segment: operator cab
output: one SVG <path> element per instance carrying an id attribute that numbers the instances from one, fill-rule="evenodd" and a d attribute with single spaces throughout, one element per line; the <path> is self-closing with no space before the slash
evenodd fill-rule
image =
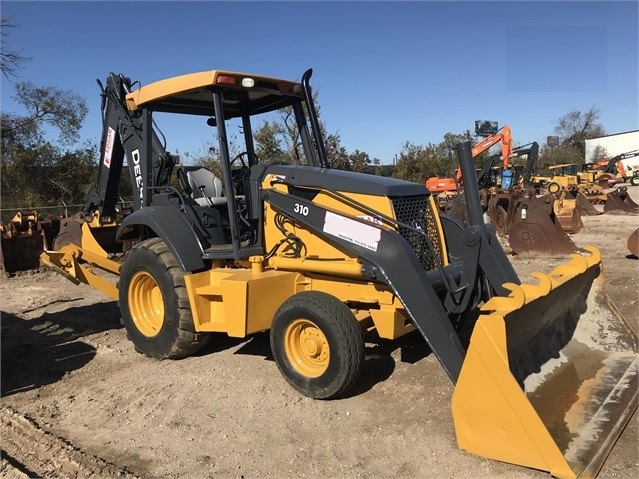
<path id="1" fill-rule="evenodd" d="M 178 191 L 167 184 L 151 184 L 151 195 L 145 195 L 141 207 L 156 205 L 174 204 L 184 211 L 195 226 L 203 251 L 202 258 L 206 260 L 225 259 L 245 259 L 250 256 L 264 254 L 262 244 L 263 228 L 262 209 L 258 193 L 262 175 L 266 167 L 255 152 L 254 134 L 274 115 L 286 114 L 291 118 L 292 134 L 297 136 L 297 149 L 290 154 L 282 152 L 282 163 L 310 166 L 328 167 L 308 81 L 313 71 L 308 70 L 300 83 L 260 76 L 215 70 L 185 75 L 153 83 L 126 93 L 127 109 L 147 119 L 147 125 L 153 125 L 152 114 L 156 112 L 201 116 L 214 131 L 214 159 L 210 169 L 200 166 L 177 165 L 175 169 L 181 197 L 175 198 Z M 152 164 L 153 148 L 147 148 L 145 165 Z M 142 128 L 149 132 L 153 128 Z"/>

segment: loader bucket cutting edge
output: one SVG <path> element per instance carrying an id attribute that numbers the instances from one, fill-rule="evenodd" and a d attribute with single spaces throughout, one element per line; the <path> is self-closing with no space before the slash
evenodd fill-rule
<path id="1" fill-rule="evenodd" d="M 549 274 L 534 273 L 540 284 L 504 285 L 512 293 L 507 297 L 493 297 L 482 308 L 482 314 L 477 321 L 452 399 L 453 418 L 459 447 L 478 455 L 546 471 L 559 478 L 595 477 L 637 406 L 639 363 L 636 335 L 604 293 L 599 251 L 589 246 L 590 257 L 574 254 L 569 263 L 560 266 Z"/>

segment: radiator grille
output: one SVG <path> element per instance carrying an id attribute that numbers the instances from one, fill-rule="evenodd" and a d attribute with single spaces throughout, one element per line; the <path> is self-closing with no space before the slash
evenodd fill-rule
<path id="1" fill-rule="evenodd" d="M 399 223 L 398 231 L 408 242 L 414 251 L 422 266 L 426 270 L 433 270 L 436 266 L 436 258 L 441 258 L 441 246 L 434 214 L 431 207 L 431 203 L 428 196 L 423 196 L 405 197 L 392 199 L 392 202 L 396 218 Z M 429 244 L 426 235 L 428 235 L 434 249 L 434 251 Z"/>

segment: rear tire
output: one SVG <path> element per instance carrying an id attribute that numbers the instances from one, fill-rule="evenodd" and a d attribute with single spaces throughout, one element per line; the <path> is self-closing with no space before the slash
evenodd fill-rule
<path id="1" fill-rule="evenodd" d="M 211 337 L 208 333 L 196 333 L 184 281 L 184 272 L 172 253 L 160 238 L 152 238 L 137 245 L 129 251 L 121 269 L 119 284 L 119 300 L 123 324 L 130 339 L 138 352 L 157 359 L 177 359 L 189 356 L 205 345 Z"/>
<path id="2" fill-rule="evenodd" d="M 630 180 L 630 184 L 634 186 L 639 186 L 639 176 L 632 176 Z"/>
<path id="3" fill-rule="evenodd" d="M 303 395 L 317 399 L 330 399 L 344 395 L 358 378 L 364 359 L 364 343 L 361 327 L 348 307 L 338 299 L 326 293 L 309 291 L 299 293 L 285 301 L 275 314 L 270 333 L 270 339 L 273 356 L 281 373 L 290 385 Z"/>
<path id="4" fill-rule="evenodd" d="M 548 192 L 553 194 L 557 194 L 558 193 L 562 190 L 562 186 L 557 182 L 553 182 L 555 181 L 551 182 L 550 182 L 548 186 Z"/>

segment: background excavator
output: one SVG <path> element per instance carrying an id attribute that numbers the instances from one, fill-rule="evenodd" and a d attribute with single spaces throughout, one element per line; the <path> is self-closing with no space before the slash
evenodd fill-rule
<path id="1" fill-rule="evenodd" d="M 365 358 L 363 334 L 374 329 L 381 338 L 394 339 L 417 329 L 453 383 L 452 412 L 459 447 L 479 455 L 547 471 L 560 478 L 595 475 L 637 406 L 638 338 L 605 296 L 600 254 L 594 247 L 573 256 L 550 273 L 534 272 L 536 285 L 520 281 L 491 227 L 484 223 L 470 142 L 456 145 L 468 211 L 468 225 L 440 212 L 434 198 L 423 184 L 333 169 L 326 154 L 310 86 L 311 69 L 304 73 L 300 82 L 227 71 L 215 70 L 178 76 L 134 89 L 128 77 L 111 73 L 102 92 L 103 127 L 100 171 L 96 188 L 77 217 L 63 225 L 51 251 L 43 252 L 41 260 L 72 281 L 88 283 L 118 301 L 124 327 L 137 352 L 158 359 L 183 358 L 199 350 L 217 332 L 240 338 L 268 329 L 273 360 L 287 382 L 299 393 L 317 399 L 339 398 L 357 382 Z M 211 126 L 219 147 L 222 178 L 205 169 L 178 164 L 156 132 L 152 115 L 157 112 L 196 116 Z M 299 164 L 261 164 L 255 154 L 253 131 L 269 113 L 283 110 L 295 116 L 300 141 Z M 126 159 L 136 197 L 131 209 L 118 205 L 116 193 Z M 227 133 L 234 124 L 242 126 L 244 151 L 232 156 Z"/>
<path id="2" fill-rule="evenodd" d="M 497 162 L 504 163 L 506 169 L 510 168 L 509 159 L 512 154 L 512 135 L 510 127 L 507 125 L 496 131 L 490 128 L 497 128 L 494 124 L 489 128 L 484 127 L 484 123 L 492 123 L 490 122 L 476 122 L 475 135 L 489 135 L 481 141 L 472 146 L 471 153 L 474 158 L 489 149 L 493 146 L 501 142 L 501 157 L 492 157 L 485 163 L 490 165 L 485 173 L 488 174 L 491 167 L 495 165 Z M 451 192 L 455 194 L 458 190 L 461 183 L 461 170 L 457 167 L 454 177 L 446 177 L 442 178 L 436 177 L 428 178 L 425 184 L 431 193 Z M 477 176 L 480 180 L 483 176 Z"/>
<path id="3" fill-rule="evenodd" d="M 538 253 L 552 255 L 562 255 L 581 250 L 566 233 L 577 232 L 583 225 L 579 211 L 575 207 L 575 200 L 561 198 L 559 200 L 550 193 L 538 198 L 532 184 L 538 157 L 539 146 L 536 142 L 513 149 L 512 132 L 508 124 L 499 129 L 496 122 L 478 122 L 474 125 L 476 136 L 489 135 L 471 147 L 471 153 L 474 158 L 501 142 L 501 154 L 492 155 L 485 162 L 477 174 L 477 179 L 480 189 L 480 200 L 485 212 L 500 236 L 507 240 L 512 251 L 518 254 Z M 455 193 L 448 193 L 446 200 L 438 202 L 443 211 L 467 223 L 465 196 L 456 194 L 461 184 L 462 173 L 458 167 L 455 177 L 448 180 L 447 187 L 455 186 Z M 527 157 L 525 166 L 513 165 L 513 157 Z M 429 179 L 426 184 L 432 186 L 443 179 Z M 491 128 L 484 128 L 485 123 L 490 123 Z"/>

